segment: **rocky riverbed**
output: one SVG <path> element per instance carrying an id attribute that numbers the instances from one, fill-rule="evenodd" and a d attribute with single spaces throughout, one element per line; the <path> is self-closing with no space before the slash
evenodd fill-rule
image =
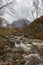
<path id="1" fill-rule="evenodd" d="M 26 38 L 22 35 L 23 36 L 17 36 L 11 35 L 7 36 L 6 34 L 5 38 L 4 35 L 2 35 L 0 37 L 2 36 L 3 38 L 2 40 L 4 41 L 2 42 L 6 42 L 7 43 L 3 46 L 0 45 L 0 65 L 43 65 L 43 41 L 38 40 L 34 40 Z M 1 41 L 1 40 L 0 40 L 0 41 Z"/>

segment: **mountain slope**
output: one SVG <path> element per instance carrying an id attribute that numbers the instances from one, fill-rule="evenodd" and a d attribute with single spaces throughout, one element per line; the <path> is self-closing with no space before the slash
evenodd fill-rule
<path id="1" fill-rule="evenodd" d="M 38 18 L 31 23 L 28 28 L 29 30 L 28 31 L 30 38 L 41 39 L 43 39 L 43 16 L 39 18 Z"/>
<path id="2" fill-rule="evenodd" d="M 29 26 L 30 23 L 31 22 L 26 19 L 20 19 L 22 20 L 13 21 L 13 23 L 6 26 L 14 28 L 15 27 L 21 27 L 25 24 L 28 24 Z"/>

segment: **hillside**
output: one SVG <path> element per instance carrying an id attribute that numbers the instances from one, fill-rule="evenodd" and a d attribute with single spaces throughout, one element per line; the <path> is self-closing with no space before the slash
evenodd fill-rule
<path id="1" fill-rule="evenodd" d="M 0 63 L 1 65 L 6 65 L 6 64 L 9 65 L 10 63 L 11 65 L 26 65 L 27 64 L 27 65 L 39 65 L 39 64 L 42 64 L 43 65 L 43 43 L 42 40 L 40 40 L 40 41 L 39 40 L 33 40 L 33 39 L 43 39 L 43 17 L 40 18 L 38 19 L 37 19 L 30 24 L 29 26 L 26 24 L 22 28 L 20 27 L 19 28 L 7 28 L 7 27 L 0 27 Z M 26 38 L 25 36 L 28 36 L 28 38 Z M 29 39 L 29 38 L 33 38 L 33 39 Z M 27 61 L 30 61 L 27 63 Z M 34 43 L 33 41 L 35 41 Z M 37 41 L 39 41 L 37 42 Z M 21 33 L 22 33 L 22 34 Z M 25 58 L 25 59 L 24 59 Z"/>
<path id="2" fill-rule="evenodd" d="M 32 22 L 31 24 L 30 23 L 28 20 L 20 20 L 15 23 L 13 22 L 11 25 L 12 28 L 0 28 L 0 33 L 3 33 L 7 35 L 7 34 L 9 35 L 9 34 L 14 34 L 15 35 L 23 33 L 24 35 L 27 35 L 29 38 L 32 38 L 32 39 L 40 39 L 43 40 L 43 16 L 41 16 L 40 18 L 38 18 Z M 30 24 L 29 26 L 26 24 L 24 26 L 22 25 L 24 22 Z M 18 27 L 14 29 L 15 26 L 14 25 L 16 25 Z M 20 26 L 22 26 L 22 28 L 20 28 Z M 18 22 L 20 22 L 19 24 Z M 22 23 L 22 24 L 21 23 Z M 8 26 L 9 27 L 9 26 Z M 19 28 L 18 28 L 19 27 Z M 12 28 L 13 28 L 13 29 Z"/>
<path id="3" fill-rule="evenodd" d="M 41 18 L 38 18 L 31 23 L 28 28 L 28 31 L 27 31 L 29 35 L 30 38 L 41 39 L 43 40 L 43 16 L 39 17 Z"/>

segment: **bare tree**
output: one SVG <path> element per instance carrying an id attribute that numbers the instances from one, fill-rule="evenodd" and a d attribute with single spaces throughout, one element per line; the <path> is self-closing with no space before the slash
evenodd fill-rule
<path id="1" fill-rule="evenodd" d="M 15 2 L 15 0 L 12 0 L 11 2 L 10 0 L 7 1 L 7 0 L 6 0 L 6 2 L 3 3 L 3 0 L 0 0 L 0 25 L 2 25 L 2 22 L 3 22 L 3 18 L 1 18 L 1 16 L 3 16 L 4 13 L 6 8 L 11 8 L 11 7 L 8 6 L 14 3 Z M 9 12 L 6 11 L 6 13 L 8 13 L 10 15 L 14 17 L 13 15 L 14 13 L 13 13 L 13 7 L 12 7 L 12 11 Z M 12 12 L 13 14 L 11 14 Z M 9 2 L 10 1 L 10 2 Z M 5 8 L 5 9 L 4 8 Z M 11 13 L 10 13 L 11 12 Z"/>
<path id="2" fill-rule="evenodd" d="M 5 7 L 6 7 L 14 2 L 14 1 L 7 3 L 1 6 L 0 9 L 0 10 Z"/>
<path id="3" fill-rule="evenodd" d="M 34 11 L 36 12 L 36 18 L 38 18 L 39 10 L 39 0 L 33 0 Z"/>
<path id="4" fill-rule="evenodd" d="M 15 9 L 13 7 L 16 1 L 17 0 L 11 0 L 13 1 L 8 0 L 9 1 L 11 2 L 7 2 L 8 1 L 6 0 L 6 3 L 7 4 L 5 4 L 0 7 L 0 12 L 1 10 L 0 14 L 3 16 L 3 14 L 4 12 L 13 17 L 15 17 Z M 6 12 L 6 8 L 10 11 L 8 12 L 7 10 Z M 5 8 L 5 9 L 4 10 L 4 8 Z M 1 13 L 2 12 L 2 15 Z"/>

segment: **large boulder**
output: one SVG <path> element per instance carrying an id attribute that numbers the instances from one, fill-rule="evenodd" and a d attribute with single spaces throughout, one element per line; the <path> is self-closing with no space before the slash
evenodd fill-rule
<path id="1" fill-rule="evenodd" d="M 25 57 L 26 60 L 27 58 L 26 65 L 37 65 L 41 63 L 41 59 L 39 55 L 37 54 L 30 54 L 26 56 Z"/>

